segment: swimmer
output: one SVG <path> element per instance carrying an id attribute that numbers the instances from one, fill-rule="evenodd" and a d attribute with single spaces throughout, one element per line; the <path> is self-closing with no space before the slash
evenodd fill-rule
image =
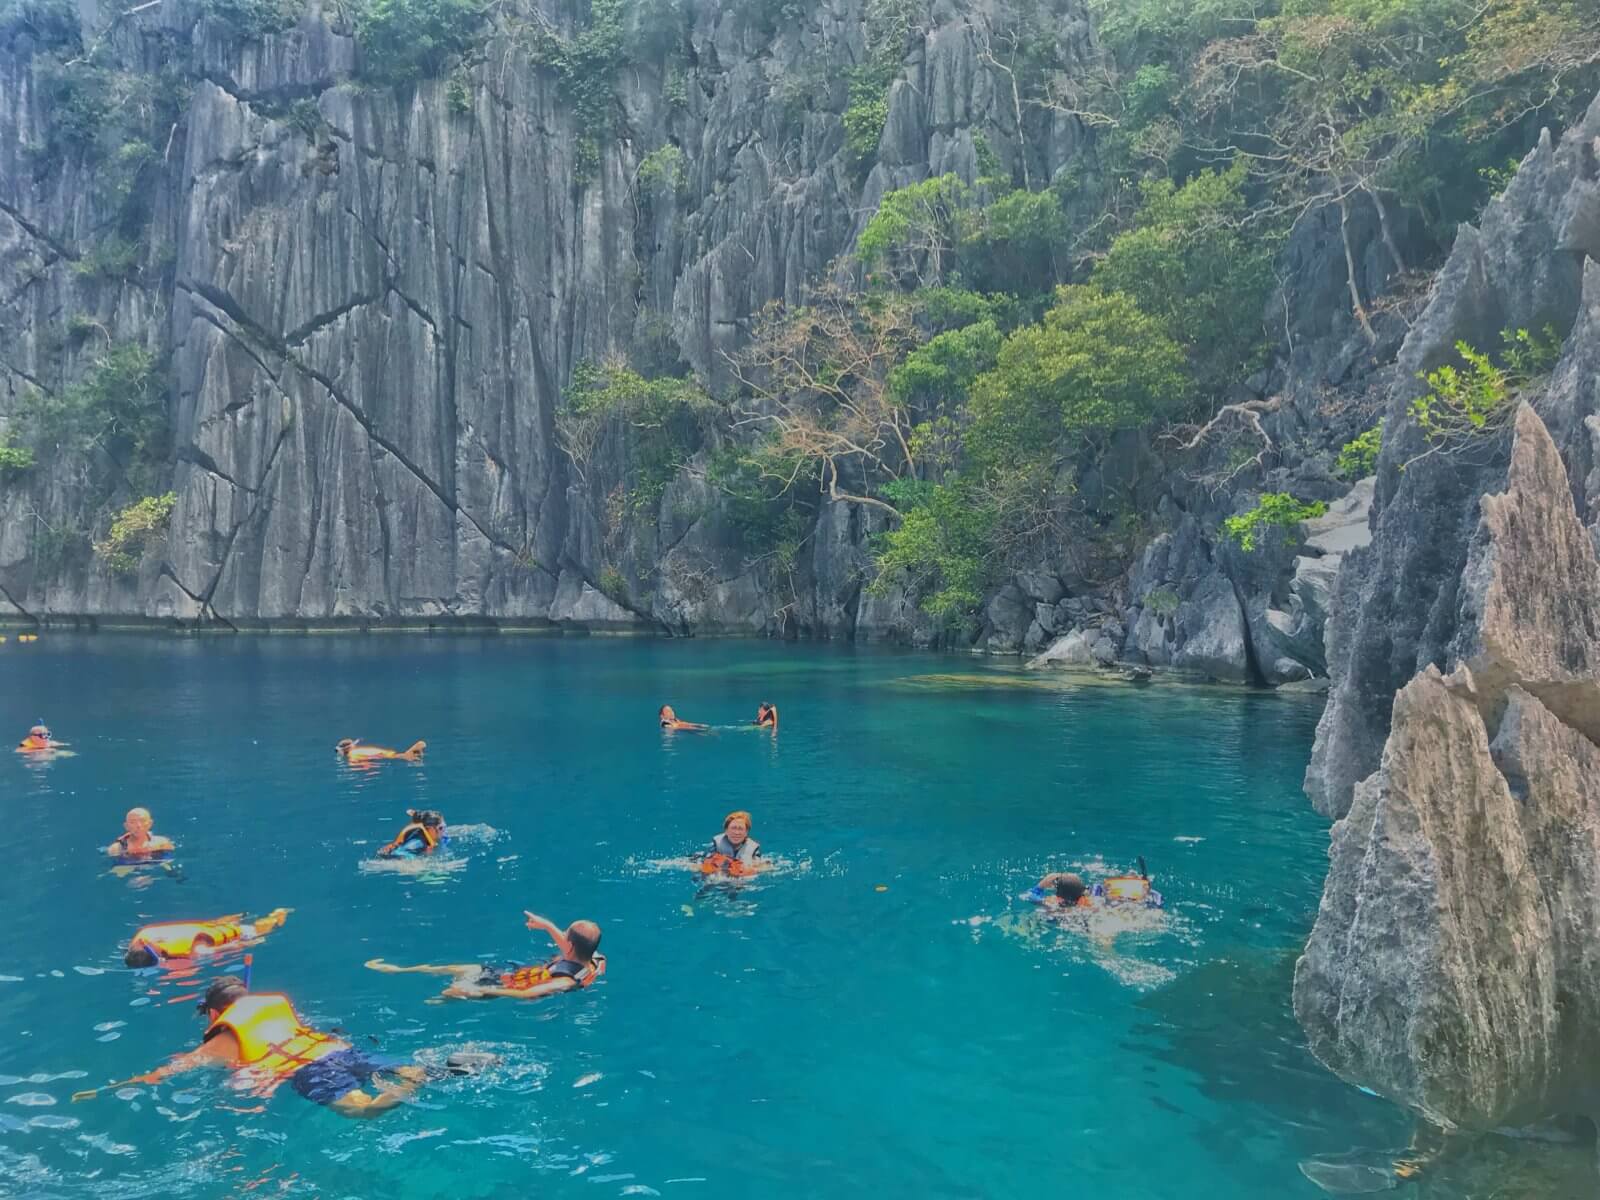
<path id="1" fill-rule="evenodd" d="M 1095 900 L 1089 893 L 1088 887 L 1079 875 L 1068 872 L 1048 874 L 1035 885 L 1036 889 L 1049 893 L 1040 900 L 1042 907 L 1058 909 L 1089 908 L 1095 907 Z"/>
<path id="2" fill-rule="evenodd" d="M 778 729 L 778 711 L 775 705 L 770 702 L 761 702 L 758 708 L 758 713 L 754 724 L 758 727 L 770 727 L 775 734 Z"/>
<path id="3" fill-rule="evenodd" d="M 660 727 L 665 730 L 676 731 L 703 731 L 709 729 L 708 725 L 683 721 L 678 718 L 670 705 L 664 705 L 659 709 L 658 716 Z"/>
<path id="4" fill-rule="evenodd" d="M 299 1019 L 286 995 L 251 992 L 237 976 L 225 975 L 214 979 L 196 1008 L 206 1016 L 208 1024 L 199 1048 L 174 1057 L 165 1065 L 128 1081 L 152 1085 L 179 1074 L 205 1066 L 231 1068 L 240 1087 L 265 1098 L 285 1081 L 302 1096 L 349 1117 L 373 1117 L 406 1102 L 428 1075 L 422 1066 L 370 1055 L 335 1037 L 309 1028 Z"/>
<path id="5" fill-rule="evenodd" d="M 48 728 L 42 723 L 32 727 L 16 748 L 17 753 L 37 753 L 46 752 L 64 747 L 68 744 L 54 740 Z"/>
<path id="6" fill-rule="evenodd" d="M 1023 894 L 1022 898 L 1053 908 L 1113 908 L 1135 904 L 1151 908 L 1162 908 L 1165 900 L 1152 886 L 1142 855 L 1138 860 L 1138 872 L 1109 876 L 1090 887 L 1075 873 L 1048 873 Z"/>
<path id="7" fill-rule="evenodd" d="M 446 998 L 492 998 L 537 999 L 558 993 L 589 987 L 605 970 L 605 956 L 597 953 L 602 930 L 592 921 L 578 921 L 563 930 L 541 916 L 524 911 L 528 930 L 548 934 L 560 953 L 540 965 L 482 963 L 399 966 L 377 959 L 368 960 L 366 968 L 385 973 L 415 973 L 448 976 L 453 979 L 440 995 Z"/>
<path id="8" fill-rule="evenodd" d="M 397 751 L 389 748 L 361 743 L 358 739 L 345 738 L 336 743 L 336 752 L 353 765 L 365 765 L 379 761 L 388 760 L 420 761 L 426 748 L 426 742 L 419 740 L 404 751 Z"/>
<path id="9" fill-rule="evenodd" d="M 224 947 L 237 948 L 252 944 L 282 925 L 291 909 L 279 908 L 251 922 L 244 922 L 240 913 L 201 921 L 154 924 L 141 928 L 129 942 L 124 961 L 129 968 L 149 968 L 171 960 L 185 960 L 207 956 Z"/>
<path id="10" fill-rule="evenodd" d="M 760 844 L 748 836 L 753 821 L 749 812 L 739 810 L 730 813 L 725 817 L 723 831 L 713 839 L 699 869 L 707 875 L 722 871 L 730 875 L 743 875 L 766 869 L 767 864 L 760 859 Z"/>
<path id="11" fill-rule="evenodd" d="M 409 822 L 393 840 L 378 851 L 377 856 L 381 858 L 391 858 L 403 853 L 415 856 L 433 853 L 445 840 L 445 826 L 442 814 L 433 810 L 407 810 Z"/>
<path id="12" fill-rule="evenodd" d="M 105 852 L 109 856 L 125 859 L 151 858 L 158 855 L 171 853 L 175 847 L 170 839 L 152 832 L 153 821 L 150 812 L 142 807 L 136 807 L 126 814 L 124 827 L 126 832 L 107 847 Z"/>

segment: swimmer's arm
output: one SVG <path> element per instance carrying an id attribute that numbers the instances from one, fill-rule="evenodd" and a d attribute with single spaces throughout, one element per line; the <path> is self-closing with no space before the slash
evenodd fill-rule
<path id="1" fill-rule="evenodd" d="M 207 1066 L 226 1066 L 237 1060 L 239 1048 L 236 1039 L 226 1032 L 222 1032 L 194 1050 L 174 1056 L 169 1062 L 144 1075 L 135 1077 L 133 1081 L 149 1084 L 155 1084 L 169 1077 Z"/>
<path id="2" fill-rule="evenodd" d="M 532 932 L 543 932 L 548 935 L 563 957 L 570 959 L 576 958 L 572 947 L 566 938 L 564 931 L 546 918 L 525 910 L 525 925 Z"/>

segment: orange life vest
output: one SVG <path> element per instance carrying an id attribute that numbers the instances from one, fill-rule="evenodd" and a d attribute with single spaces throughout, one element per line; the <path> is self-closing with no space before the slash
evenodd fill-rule
<path id="1" fill-rule="evenodd" d="M 151 948 L 163 958 L 185 958 L 191 955 L 198 941 L 217 947 L 240 939 L 243 935 L 239 925 L 226 918 L 220 918 L 212 921 L 167 923 L 148 926 L 138 931 L 130 943 L 130 950 L 141 945 Z"/>
<path id="2" fill-rule="evenodd" d="M 16 750 L 23 753 L 34 752 L 51 749 L 53 743 L 47 738 L 41 738 L 30 734 L 21 741 Z"/>
<path id="3" fill-rule="evenodd" d="M 715 851 L 700 863 L 700 870 L 703 874 L 710 875 L 725 871 L 730 876 L 743 876 L 751 873 L 751 868 L 743 861 Z"/>
<path id="4" fill-rule="evenodd" d="M 240 1048 L 239 1067 L 248 1069 L 255 1082 L 255 1091 L 264 1095 L 302 1067 L 348 1047 L 348 1043 L 305 1026 L 295 1013 L 287 997 L 281 994 L 247 994 L 223 1011 L 206 1031 L 204 1041 L 225 1030 L 232 1033 Z"/>
<path id="5" fill-rule="evenodd" d="M 530 990 L 557 977 L 550 969 L 562 960 L 557 958 L 539 965 L 521 967 L 511 973 L 502 973 L 499 977 L 501 987 L 516 990 Z M 586 968 L 575 975 L 561 977 L 572 978 L 579 988 L 586 988 L 605 972 L 605 955 L 596 954 Z"/>

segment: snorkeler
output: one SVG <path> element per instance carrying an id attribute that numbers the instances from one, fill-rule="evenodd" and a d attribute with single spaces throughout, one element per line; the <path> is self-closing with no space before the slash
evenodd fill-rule
<path id="1" fill-rule="evenodd" d="M 175 847 L 170 839 L 152 832 L 153 819 L 149 811 L 142 807 L 135 807 L 126 814 L 124 827 L 126 832 L 110 844 L 105 851 L 107 855 L 123 860 L 143 860 L 171 854 Z"/>
<path id="2" fill-rule="evenodd" d="M 433 810 L 407 810 L 409 822 L 392 841 L 377 851 L 377 856 L 381 858 L 392 858 L 398 855 L 415 856 L 433 853 L 445 840 L 445 824 L 441 813 Z"/>
<path id="3" fill-rule="evenodd" d="M 16 748 L 17 753 L 34 753 L 47 752 L 66 746 L 66 743 L 54 740 L 48 728 L 42 723 L 32 727 Z"/>
<path id="4" fill-rule="evenodd" d="M 1109 876 L 1090 887 L 1075 873 L 1048 873 L 1024 894 L 1022 898 L 1053 908 L 1114 908 L 1124 905 L 1140 905 L 1150 908 L 1164 907 L 1164 897 L 1153 888 L 1142 855 L 1138 860 L 1138 872 Z"/>
<path id="5" fill-rule="evenodd" d="M 242 921 L 243 914 L 233 914 L 202 921 L 161 923 L 142 927 L 130 941 L 123 961 L 130 968 L 146 968 L 171 960 L 185 960 L 208 955 L 223 947 L 241 947 L 255 942 L 282 925 L 291 909 L 279 908 L 251 922 Z"/>
<path id="6" fill-rule="evenodd" d="M 1039 902 L 1044 908 L 1070 909 L 1075 908 L 1091 908 L 1096 905 L 1083 879 L 1075 873 L 1048 873 L 1034 888 L 1048 893 Z"/>
<path id="7" fill-rule="evenodd" d="M 399 966 L 375 958 L 364 964 L 370 969 L 386 973 L 414 973 L 451 976 L 453 981 L 440 994 L 447 998 L 495 998 L 536 999 L 561 992 L 589 987 L 605 970 L 605 956 L 597 953 L 602 931 L 595 922 L 580 920 L 563 930 L 541 916 L 524 911 L 528 930 L 547 933 L 559 951 L 558 956 L 537 965 L 483 963 Z"/>
<path id="8" fill-rule="evenodd" d="M 774 704 L 764 701 L 759 704 L 757 717 L 754 723 L 757 727 L 770 727 L 774 734 L 778 729 L 778 710 Z"/>
<path id="9" fill-rule="evenodd" d="M 345 738 L 336 743 L 336 752 L 353 765 L 363 765 L 386 760 L 420 761 L 426 748 L 426 742 L 419 740 L 403 751 L 361 743 L 358 739 Z"/>
<path id="10" fill-rule="evenodd" d="M 214 979 L 197 1007 L 209 1021 L 200 1046 L 129 1082 L 151 1084 L 206 1065 L 233 1068 L 240 1086 L 257 1096 L 267 1096 L 286 1081 L 298 1094 L 348 1117 L 375 1116 L 406 1101 L 428 1075 L 422 1066 L 372 1056 L 339 1039 L 305 1026 L 284 994 L 252 993 L 237 976 L 225 975 Z M 380 1075 L 392 1076 L 390 1081 L 380 1082 Z"/>
<path id="11" fill-rule="evenodd" d="M 750 874 L 763 869 L 768 865 L 760 859 L 760 844 L 748 836 L 753 821 L 749 812 L 739 810 L 730 813 L 725 817 L 723 831 L 714 838 L 700 866 L 701 873 L 710 874 L 721 872 L 736 876 Z"/>
<path id="12" fill-rule="evenodd" d="M 662 705 L 657 715 L 661 729 L 676 731 L 701 731 L 708 730 L 708 725 L 683 721 L 678 718 L 670 705 Z"/>

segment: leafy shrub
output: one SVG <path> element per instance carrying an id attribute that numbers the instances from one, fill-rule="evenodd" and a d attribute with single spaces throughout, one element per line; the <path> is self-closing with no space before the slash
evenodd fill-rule
<path id="1" fill-rule="evenodd" d="M 875 157 L 888 119 L 889 105 L 886 95 L 868 95 L 852 100 L 842 115 L 846 146 L 858 162 L 867 162 Z"/>
<path id="2" fill-rule="evenodd" d="M 1301 502 L 1289 493 L 1267 493 L 1262 496 L 1256 506 L 1248 512 L 1227 518 L 1224 522 L 1222 531 L 1225 538 L 1247 553 L 1254 552 L 1262 543 L 1262 539 L 1270 529 L 1280 531 L 1283 544 L 1291 545 L 1295 543 L 1297 526 L 1302 522 L 1325 514 L 1328 506 L 1323 501 Z"/>
<path id="3" fill-rule="evenodd" d="M 1144 596 L 1142 603 L 1144 608 L 1160 617 L 1169 617 L 1175 614 L 1180 606 L 1181 600 L 1176 591 L 1169 587 L 1154 588 Z"/>
<path id="4" fill-rule="evenodd" d="M 557 433 L 562 445 L 581 471 L 588 464 L 609 430 L 616 430 L 622 436 L 625 472 L 626 509 L 631 513 L 654 510 L 670 481 L 702 441 L 703 425 L 714 409 L 710 401 L 693 381 L 671 377 L 647 378 L 620 363 L 595 364 L 583 361 L 575 369 L 557 420 Z"/>
<path id="5" fill-rule="evenodd" d="M 1424 376 L 1429 390 L 1411 403 L 1411 412 L 1425 435 L 1436 445 L 1458 441 L 1503 423 L 1509 411 L 1510 382 L 1505 371 L 1494 364 L 1488 355 L 1476 350 L 1465 342 L 1457 342 L 1456 349 L 1466 365 L 1461 369 L 1447 363 Z"/>
<path id="6" fill-rule="evenodd" d="M 625 600 L 627 595 L 627 582 L 625 576 L 615 565 L 608 564 L 602 567 L 598 581 L 600 590 L 606 595 L 619 603 Z"/>
<path id="7" fill-rule="evenodd" d="M 641 189 L 660 188 L 665 191 L 674 192 L 682 188 L 686 181 L 685 156 L 678 146 L 668 143 L 650 152 L 641 159 L 637 171 L 637 178 Z"/>
<path id="8" fill-rule="evenodd" d="M 96 241 L 72 266 L 73 273 L 81 278 L 102 279 L 112 280 L 129 278 L 135 273 L 138 266 L 142 248 L 138 242 L 113 234 Z"/>
<path id="9" fill-rule="evenodd" d="M 878 573 L 868 586 L 869 593 L 881 595 L 898 582 L 916 596 L 920 609 L 948 623 L 955 623 L 977 608 L 994 576 L 993 539 L 997 522 L 996 510 L 966 481 L 958 478 L 942 485 L 907 478 L 887 484 L 883 492 L 904 514 L 899 525 L 881 535 L 876 558 Z"/>
<path id="10" fill-rule="evenodd" d="M 237 38 L 244 40 L 257 40 L 266 35 L 283 31 L 291 27 L 298 19 L 303 9 L 302 0 L 202 0 L 202 10 Z"/>
<path id="11" fill-rule="evenodd" d="M 149 547 L 164 534 L 176 501 L 175 493 L 170 492 L 157 496 L 147 496 L 123 508 L 114 519 L 106 538 L 94 544 L 95 553 L 115 574 L 130 575 L 137 573 L 140 560 Z"/>
<path id="12" fill-rule="evenodd" d="M 34 466 L 35 458 L 33 450 L 25 446 L 15 445 L 8 441 L 0 441 L 0 478 L 7 478 L 23 472 Z"/>
<path id="13" fill-rule="evenodd" d="M 166 394 L 157 357 L 137 344 L 123 343 L 110 345 L 78 382 L 53 395 L 36 392 L 26 395 L 16 414 L 16 424 L 36 449 L 52 448 L 71 453 L 103 452 L 120 470 L 131 490 L 147 492 L 155 487 L 168 453 L 170 437 Z"/>
<path id="14" fill-rule="evenodd" d="M 1375 425 L 1344 445 L 1337 456 L 1335 470 L 1340 477 L 1350 481 L 1360 480 L 1374 473 L 1381 448 L 1383 422 L 1381 418 Z"/>
<path id="15" fill-rule="evenodd" d="M 355 32 L 362 51 L 361 68 L 363 74 L 383 84 L 402 84 L 437 75 L 452 60 L 476 45 L 485 19 L 485 10 L 478 0 L 357 0 L 354 11 Z"/>

